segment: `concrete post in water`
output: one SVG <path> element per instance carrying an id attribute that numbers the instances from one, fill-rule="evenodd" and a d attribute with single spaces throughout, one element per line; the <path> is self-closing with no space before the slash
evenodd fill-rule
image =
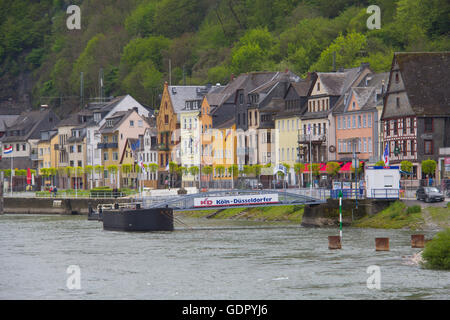
<path id="1" fill-rule="evenodd" d="M 328 236 L 328 246 L 330 250 L 336 249 L 340 249 L 342 248 L 341 243 L 341 237 L 339 236 Z"/>
<path id="2" fill-rule="evenodd" d="M 376 251 L 389 251 L 389 238 L 375 238 Z"/>
<path id="3" fill-rule="evenodd" d="M 411 235 L 411 247 L 414 248 L 424 248 L 425 244 L 425 239 L 424 235 L 420 234 L 416 235 Z"/>

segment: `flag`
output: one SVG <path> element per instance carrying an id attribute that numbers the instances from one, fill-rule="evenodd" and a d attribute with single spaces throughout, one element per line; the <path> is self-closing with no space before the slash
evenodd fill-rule
<path id="1" fill-rule="evenodd" d="M 133 152 L 138 148 L 140 147 L 140 140 L 138 139 L 135 143 L 131 144 L 131 148 Z"/>
<path id="2" fill-rule="evenodd" d="M 32 177 L 30 168 L 27 168 L 27 184 L 30 185 L 31 183 Z"/>
<path id="3" fill-rule="evenodd" d="M 143 173 L 146 173 L 146 170 L 142 160 L 139 161 L 139 166 L 140 166 Z"/>
<path id="4" fill-rule="evenodd" d="M 8 147 L 5 147 L 4 152 L 4 154 L 9 154 L 13 152 L 13 148 L 12 145 Z"/>
<path id="5" fill-rule="evenodd" d="M 383 159 L 385 163 L 385 166 L 389 166 L 389 143 L 386 143 L 386 145 L 383 155 Z"/>
<path id="6" fill-rule="evenodd" d="M 225 141 L 227 141 L 227 139 L 231 133 L 231 132 L 230 128 L 228 131 L 227 129 L 227 135 L 226 133 Z"/>

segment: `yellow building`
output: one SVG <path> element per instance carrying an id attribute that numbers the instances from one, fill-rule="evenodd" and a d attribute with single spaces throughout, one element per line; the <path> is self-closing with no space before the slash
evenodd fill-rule
<path id="1" fill-rule="evenodd" d="M 212 129 L 212 165 L 213 169 L 212 176 L 213 183 L 216 188 L 229 188 L 233 187 L 232 174 L 231 166 L 237 164 L 237 155 L 236 150 L 237 146 L 236 125 L 233 118 L 226 122 L 225 122 L 216 128 Z"/>
<path id="2" fill-rule="evenodd" d="M 296 176 L 294 170 L 294 164 L 298 162 L 298 131 L 301 127 L 301 120 L 299 115 L 284 115 L 280 114 L 275 121 L 275 138 L 276 150 L 275 155 L 276 159 L 275 164 L 281 164 L 285 163 L 291 167 L 286 179 L 289 185 L 296 184 Z"/>

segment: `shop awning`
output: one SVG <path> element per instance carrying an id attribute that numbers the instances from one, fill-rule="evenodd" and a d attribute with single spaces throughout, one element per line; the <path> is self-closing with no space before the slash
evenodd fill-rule
<path id="1" fill-rule="evenodd" d="M 347 172 L 351 170 L 352 162 L 348 162 L 346 163 L 341 167 L 340 172 Z"/>

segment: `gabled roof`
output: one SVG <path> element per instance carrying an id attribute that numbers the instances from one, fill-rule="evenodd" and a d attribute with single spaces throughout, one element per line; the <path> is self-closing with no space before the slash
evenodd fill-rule
<path id="1" fill-rule="evenodd" d="M 186 111 L 185 109 L 186 105 L 186 101 L 195 100 L 202 100 L 204 96 L 209 90 L 206 86 L 168 86 L 168 90 L 169 94 L 172 104 L 174 113 L 177 114 L 181 112 Z M 196 111 L 194 110 L 186 110 L 189 111 Z M 200 105 L 198 109 L 200 110 Z"/>
<path id="2" fill-rule="evenodd" d="M 100 129 L 100 133 L 104 134 L 107 133 L 111 133 L 115 132 L 118 128 L 128 117 L 130 115 L 135 111 L 134 109 L 130 109 L 126 111 L 121 111 L 115 112 L 112 116 L 108 117 L 103 125 Z M 113 121 L 113 125 L 114 126 L 110 127 L 107 126 L 108 120 L 112 120 Z"/>
<path id="3" fill-rule="evenodd" d="M 449 88 L 450 78 L 450 52 L 420 52 L 418 53 L 395 53 L 393 61 L 393 66 L 397 62 L 405 88 L 411 107 L 416 115 L 450 115 L 450 92 Z"/>
<path id="4" fill-rule="evenodd" d="M 21 135 L 7 136 L 2 137 L 2 141 L 6 142 L 17 141 L 25 141 L 29 139 L 40 139 L 40 131 L 43 130 L 49 129 L 58 123 L 59 119 L 57 115 L 53 113 L 54 112 L 49 109 L 45 110 L 38 110 L 23 112 L 16 120 L 11 126 L 6 128 L 6 131 L 19 131 L 25 133 Z M 52 117 L 53 119 L 52 123 L 46 123 L 47 117 Z"/>

